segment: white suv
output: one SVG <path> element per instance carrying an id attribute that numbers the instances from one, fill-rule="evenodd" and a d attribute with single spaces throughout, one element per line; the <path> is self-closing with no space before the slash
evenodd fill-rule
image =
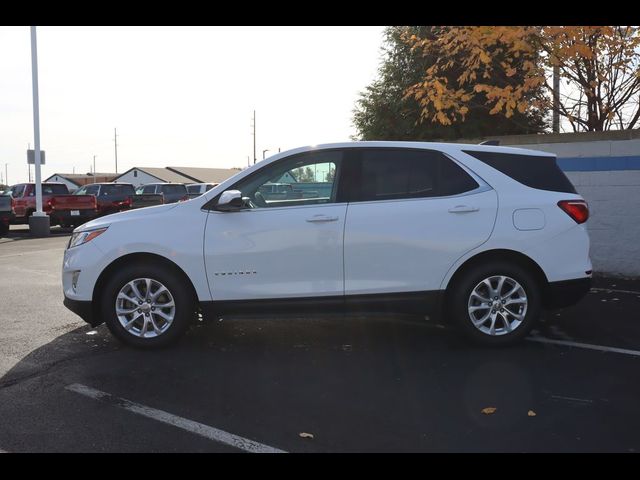
<path id="1" fill-rule="evenodd" d="M 589 257 L 589 241 L 584 223 L 588 217 L 588 206 L 559 168 L 553 155 L 530 150 L 479 145 L 401 142 L 352 142 L 301 148 L 280 153 L 241 172 L 192 201 L 113 214 L 77 227 L 64 254 L 63 284 L 66 306 L 94 326 L 104 322 L 117 338 L 138 347 L 165 346 L 181 336 L 201 311 L 206 318 L 232 314 L 335 309 L 365 311 L 412 312 L 448 318 L 472 339 L 488 345 L 509 344 L 527 335 L 543 309 L 574 304 L 589 290 L 592 266 Z"/>

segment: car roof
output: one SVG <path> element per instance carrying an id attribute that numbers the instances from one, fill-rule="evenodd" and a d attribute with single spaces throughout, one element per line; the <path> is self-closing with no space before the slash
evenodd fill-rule
<path id="1" fill-rule="evenodd" d="M 100 185 L 126 185 L 133 186 L 133 184 L 124 182 L 97 182 L 95 183 L 91 183 L 83 185 L 83 186 Z"/>
<path id="2" fill-rule="evenodd" d="M 441 151 L 455 150 L 484 151 L 499 153 L 507 153 L 527 155 L 548 156 L 554 157 L 556 154 L 537 150 L 533 150 L 515 147 L 461 143 L 431 142 L 403 141 L 355 141 L 349 142 L 328 143 L 304 146 L 279 153 L 272 156 L 268 160 L 276 160 L 295 153 L 302 153 L 310 151 L 351 148 L 397 148 L 420 149 L 431 149 Z"/>
<path id="3" fill-rule="evenodd" d="M 186 185 L 182 183 L 170 182 L 155 182 L 153 183 L 149 183 L 141 185 L 137 188 L 148 186 L 163 185 L 184 185 L 182 186 Z"/>

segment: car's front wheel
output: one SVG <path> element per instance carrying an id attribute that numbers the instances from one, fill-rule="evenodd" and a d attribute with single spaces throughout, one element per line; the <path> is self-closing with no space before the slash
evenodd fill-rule
<path id="1" fill-rule="evenodd" d="M 541 308 L 540 288 L 533 275 L 520 265 L 504 262 L 496 262 L 490 264 L 478 265 L 465 272 L 453 287 L 448 305 L 451 316 L 460 329 L 470 338 L 477 343 L 496 346 L 512 344 L 522 339 L 529 333 L 540 316 Z"/>
<path id="2" fill-rule="evenodd" d="M 181 337 L 189 327 L 194 316 L 194 302 L 193 295 L 180 277 L 175 272 L 160 265 L 151 264 L 147 265 L 138 264 L 129 266 L 117 271 L 109 280 L 103 292 L 101 303 L 101 311 L 106 324 L 112 334 L 125 343 L 135 347 L 148 348 L 162 347 L 173 343 Z"/>

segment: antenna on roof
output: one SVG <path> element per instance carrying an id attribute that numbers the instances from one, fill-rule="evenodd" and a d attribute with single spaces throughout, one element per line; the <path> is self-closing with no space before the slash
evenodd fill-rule
<path id="1" fill-rule="evenodd" d="M 500 141 L 498 140 L 486 140 L 482 142 L 478 145 L 498 146 L 500 145 Z"/>

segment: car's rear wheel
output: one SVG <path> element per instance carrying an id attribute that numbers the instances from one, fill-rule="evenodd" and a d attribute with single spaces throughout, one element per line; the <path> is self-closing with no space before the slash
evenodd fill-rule
<path id="1" fill-rule="evenodd" d="M 177 341 L 188 329 L 194 317 L 194 298 L 190 290 L 175 272 L 160 265 L 140 265 L 129 266 L 119 271 L 108 281 L 101 300 L 101 311 L 106 324 L 112 334 L 125 343 L 139 348 L 155 348 L 169 345 Z"/>
<path id="2" fill-rule="evenodd" d="M 504 262 L 473 266 L 454 284 L 448 303 L 448 308 L 454 321 L 466 336 L 477 343 L 496 346 L 512 344 L 524 338 L 531 330 L 540 316 L 541 306 L 540 288 L 533 275 L 520 265 Z"/>

